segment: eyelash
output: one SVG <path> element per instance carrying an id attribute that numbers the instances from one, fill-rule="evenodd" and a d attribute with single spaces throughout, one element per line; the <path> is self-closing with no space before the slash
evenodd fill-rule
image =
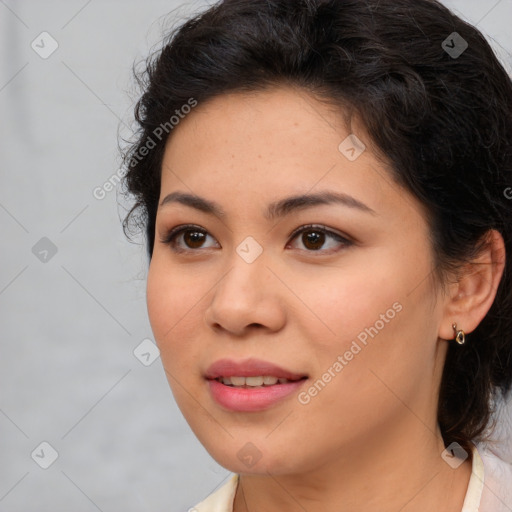
<path id="1" fill-rule="evenodd" d="M 188 231 L 196 232 L 208 235 L 207 231 L 195 225 L 183 225 L 174 228 L 169 231 L 166 236 L 160 239 L 162 244 L 169 245 L 174 252 L 179 253 L 183 253 L 198 252 L 201 248 L 196 249 L 192 248 L 184 249 L 176 246 L 176 238 Z M 343 248 L 347 248 L 355 244 L 353 241 L 337 233 L 330 230 L 324 226 L 318 225 L 307 225 L 299 228 L 290 235 L 290 240 L 292 241 L 304 232 L 313 231 L 323 234 L 334 239 L 338 242 L 343 245 Z M 315 250 L 302 249 L 303 251 L 311 253 L 318 253 L 323 255 L 341 251 L 341 249 L 325 251 L 321 249 Z"/>

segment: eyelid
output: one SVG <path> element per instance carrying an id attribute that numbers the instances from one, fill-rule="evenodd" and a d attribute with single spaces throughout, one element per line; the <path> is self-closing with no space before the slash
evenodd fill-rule
<path id="1" fill-rule="evenodd" d="M 336 231 L 323 225 L 317 224 L 310 224 L 299 227 L 290 234 L 289 238 L 293 239 L 304 231 L 316 229 L 326 234 L 342 240 L 349 243 L 356 243 L 353 238 L 341 232 Z"/>
<path id="2" fill-rule="evenodd" d="M 176 252 L 180 252 L 197 253 L 205 250 L 204 248 L 194 249 L 190 248 L 184 249 L 174 246 L 176 237 L 182 233 L 188 231 L 194 231 L 202 233 L 215 239 L 207 230 L 197 225 L 189 224 L 183 224 L 173 228 L 162 237 L 160 237 L 161 243 L 171 246 L 172 250 Z M 317 230 L 335 239 L 347 247 L 357 243 L 353 238 L 343 233 L 335 231 L 323 225 L 317 224 L 309 224 L 307 225 L 303 225 L 293 231 L 288 238 L 291 241 L 287 243 L 286 247 L 288 247 L 298 235 L 309 230 Z M 309 253 L 328 254 L 334 251 L 327 251 L 323 250 L 313 251 L 301 250 Z M 216 241 L 219 246 L 221 245 Z"/>
<path id="3" fill-rule="evenodd" d="M 207 231 L 199 226 L 191 224 L 182 224 L 175 227 L 165 232 L 165 235 L 161 239 L 162 242 L 167 241 L 175 235 L 187 230 L 195 230 L 199 232 L 207 233 Z"/>

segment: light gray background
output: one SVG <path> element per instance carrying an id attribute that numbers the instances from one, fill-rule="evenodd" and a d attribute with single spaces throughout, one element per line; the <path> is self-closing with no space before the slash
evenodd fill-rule
<path id="1" fill-rule="evenodd" d="M 64 1 L 0 0 L 0 235 L 1 239 L 0 304 L 2 335 L 0 354 L 0 511 L 18 512 L 39 511 L 185 511 L 221 484 L 229 473 L 210 457 L 192 433 L 173 400 L 159 359 L 146 368 L 134 355 L 133 350 L 146 338 L 152 339 L 145 303 L 146 257 L 144 247 L 126 242 L 119 222 L 124 213 L 114 189 L 102 201 L 93 197 L 93 190 L 111 178 L 120 167 L 116 136 L 120 125 L 130 125 L 134 98 L 130 67 L 160 41 L 162 30 L 205 6 L 207 2 L 83 0 Z M 512 70 L 510 21 L 512 17 L 512 0 L 446 0 L 446 4 L 481 29 L 489 38 L 507 67 Z M 43 440 L 51 444 L 60 456 L 48 469 L 41 469 L 30 456 Z M 43 30 L 49 32 L 60 46 L 48 59 L 42 59 L 30 46 Z M 43 263 L 32 252 L 33 246 L 45 236 L 57 247 L 57 253 Z M 508 445 L 508 458 L 512 462 L 512 448 Z"/>

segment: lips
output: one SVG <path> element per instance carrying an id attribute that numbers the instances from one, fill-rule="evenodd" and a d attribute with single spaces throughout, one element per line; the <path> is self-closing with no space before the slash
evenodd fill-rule
<path id="1" fill-rule="evenodd" d="M 205 378 L 209 380 L 213 380 L 222 377 L 230 377 L 234 376 L 245 377 L 270 376 L 286 379 L 293 381 L 299 380 L 307 377 L 307 375 L 294 372 L 267 361 L 251 358 L 246 360 L 237 361 L 229 359 L 220 359 L 213 363 L 206 371 Z"/>
<path id="2" fill-rule="evenodd" d="M 205 376 L 210 394 L 214 401 L 223 409 L 230 412 L 245 412 L 250 413 L 263 411 L 282 403 L 305 386 L 308 376 L 279 366 L 270 362 L 252 358 L 238 361 L 228 359 L 221 359 L 212 364 L 206 372 Z M 262 379 L 264 385 L 258 385 Z"/>

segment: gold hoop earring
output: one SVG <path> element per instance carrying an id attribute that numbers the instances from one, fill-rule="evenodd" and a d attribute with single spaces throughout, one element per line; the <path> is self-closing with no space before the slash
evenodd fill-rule
<path id="1" fill-rule="evenodd" d="M 465 342 L 465 333 L 464 331 L 460 329 L 460 330 L 457 329 L 457 325 L 454 323 L 451 325 L 455 332 L 455 340 L 458 344 L 463 345 Z"/>

